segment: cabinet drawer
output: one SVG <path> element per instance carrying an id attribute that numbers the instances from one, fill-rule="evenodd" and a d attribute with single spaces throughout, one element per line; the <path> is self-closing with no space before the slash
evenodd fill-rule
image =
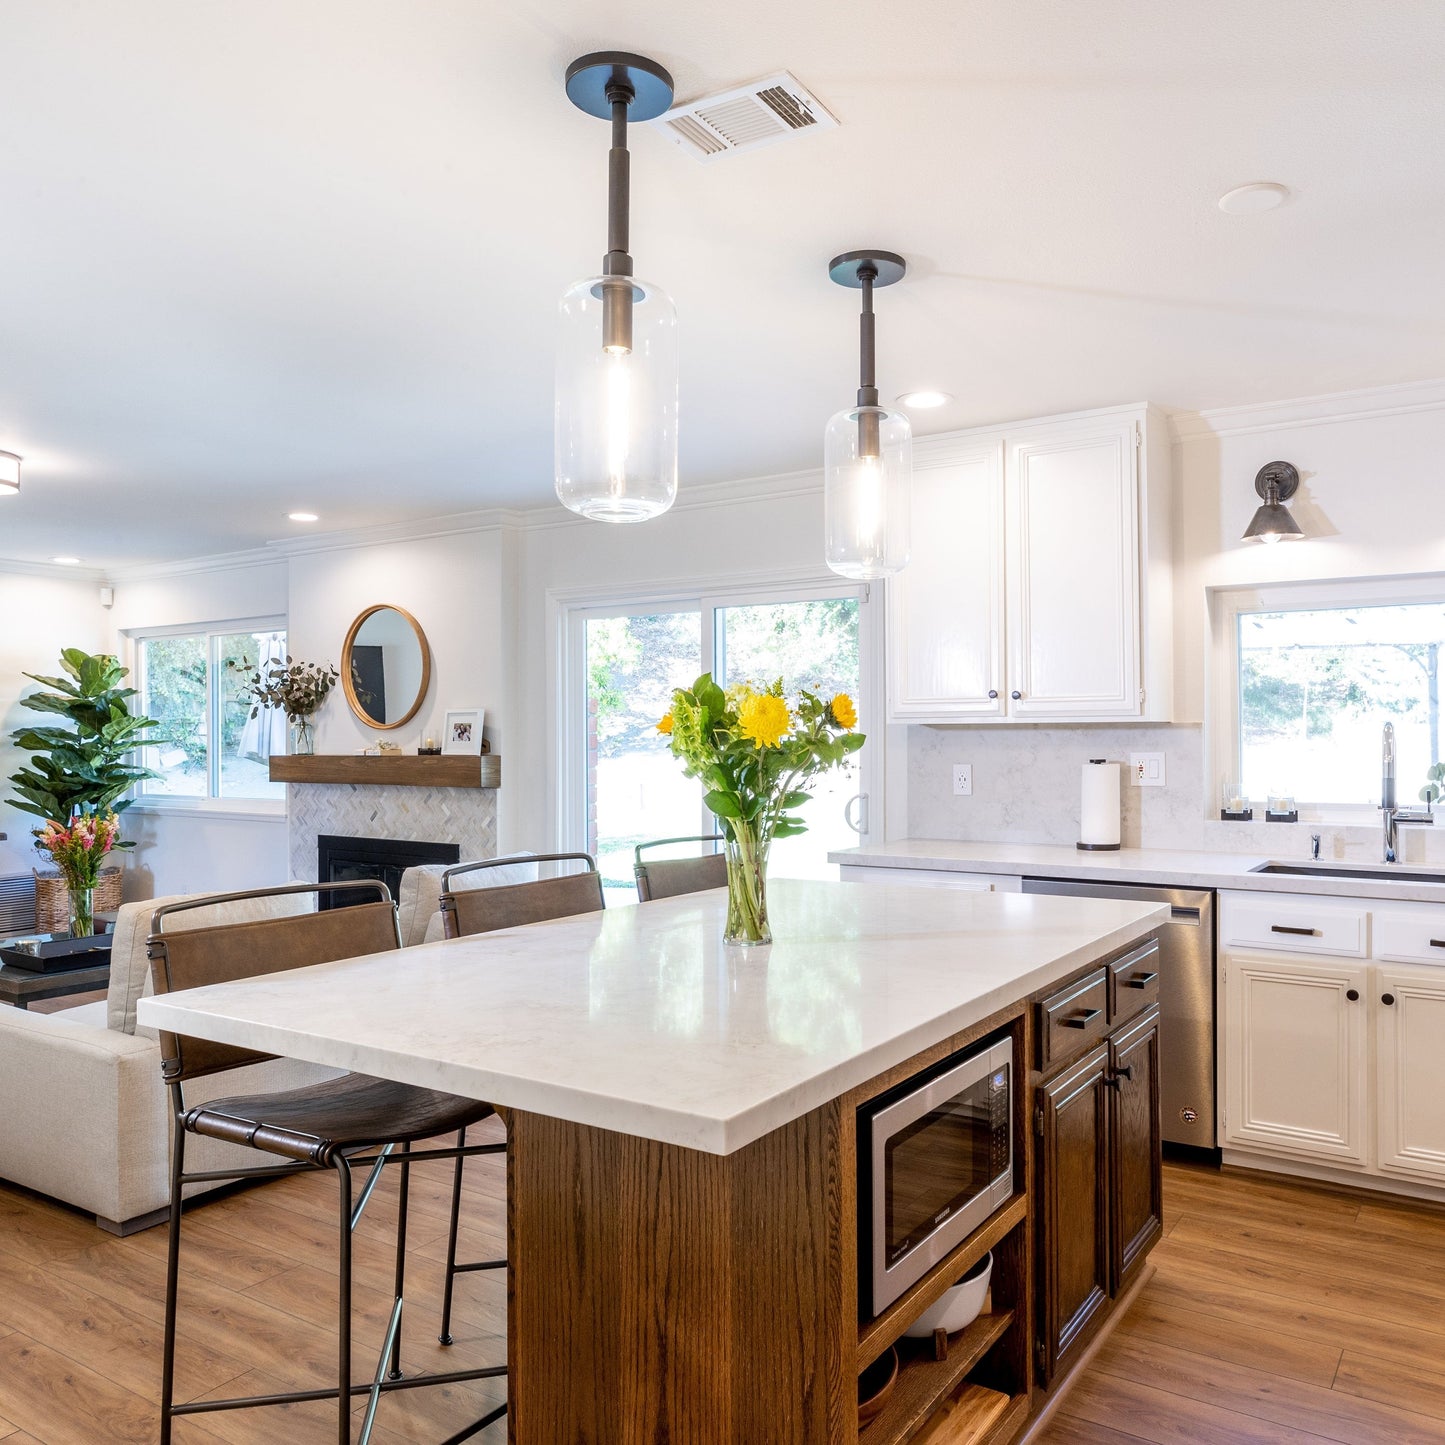
<path id="1" fill-rule="evenodd" d="M 1157 941 L 1152 941 L 1109 964 L 1109 1014 L 1111 1025 L 1130 1019 L 1158 1002 L 1160 988 L 1159 973 L 1160 953 Z"/>
<path id="2" fill-rule="evenodd" d="M 1435 910 L 1377 913 L 1374 922 L 1374 957 L 1382 960 L 1427 963 L 1445 966 L 1445 908 Z"/>
<path id="3" fill-rule="evenodd" d="M 1222 944 L 1229 946 L 1262 950 L 1362 957 L 1368 952 L 1367 910 L 1359 907 L 1322 902 L 1313 898 L 1240 898 L 1231 896 L 1222 910 Z"/>
<path id="4" fill-rule="evenodd" d="M 1101 967 L 1041 1001 L 1039 1025 L 1041 1066 L 1046 1068 L 1062 1061 L 1104 1037 L 1108 1030 L 1108 970 Z"/>

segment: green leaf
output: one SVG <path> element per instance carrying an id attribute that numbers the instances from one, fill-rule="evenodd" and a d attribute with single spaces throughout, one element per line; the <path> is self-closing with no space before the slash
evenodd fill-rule
<path id="1" fill-rule="evenodd" d="M 860 733 L 850 733 L 843 735 L 836 740 L 837 744 L 846 755 L 860 750 L 866 741 L 866 736 Z"/>
<path id="2" fill-rule="evenodd" d="M 705 806 L 717 817 L 735 819 L 744 816 L 737 797 L 729 793 L 715 790 L 705 794 L 704 799 Z"/>
<path id="3" fill-rule="evenodd" d="M 789 819 L 779 819 L 773 830 L 773 838 L 778 839 L 797 836 L 808 831 L 807 825 L 799 820 Z"/>
<path id="4" fill-rule="evenodd" d="M 811 800 L 811 794 L 801 791 L 792 791 L 785 795 L 780 804 L 781 809 L 791 809 L 799 807 Z"/>

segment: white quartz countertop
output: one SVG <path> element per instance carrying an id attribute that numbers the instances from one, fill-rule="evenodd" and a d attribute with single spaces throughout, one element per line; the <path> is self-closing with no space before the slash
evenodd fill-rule
<path id="1" fill-rule="evenodd" d="M 1259 874 L 1249 870 L 1271 859 L 1267 854 L 1248 855 L 1157 849 L 1122 849 L 1110 852 L 1089 852 L 1066 846 L 920 839 L 908 839 L 832 852 L 828 859 L 841 865 L 890 869 L 915 869 L 1030 876 L 1183 887 L 1445 902 L 1445 872 L 1440 872 L 1441 882 L 1407 881 L 1399 875 L 1433 870 L 1409 864 L 1389 865 L 1325 860 L 1326 865 L 1349 869 L 1360 875 L 1345 878 L 1316 875 Z M 1305 863 L 1305 859 L 1279 859 L 1275 861 Z"/>
<path id="2" fill-rule="evenodd" d="M 768 889 L 774 944 L 760 949 L 723 948 L 724 889 L 140 1000 L 141 1024 L 337 1067 L 719 1154 L 730 1153 L 991 1014 L 1145 935 L 1168 915 L 1155 904 L 851 883 L 775 880 Z"/>

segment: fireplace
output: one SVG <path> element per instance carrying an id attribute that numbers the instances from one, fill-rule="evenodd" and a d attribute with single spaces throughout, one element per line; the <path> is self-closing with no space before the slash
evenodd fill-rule
<path id="1" fill-rule="evenodd" d="M 454 864 L 460 861 L 460 845 L 332 835 L 319 835 L 317 842 L 317 878 L 321 883 L 372 880 L 385 882 L 394 900 L 398 898 L 402 873 L 410 867 L 428 864 Z M 351 900 L 322 893 L 320 905 L 323 909 L 367 901 L 366 894 Z"/>

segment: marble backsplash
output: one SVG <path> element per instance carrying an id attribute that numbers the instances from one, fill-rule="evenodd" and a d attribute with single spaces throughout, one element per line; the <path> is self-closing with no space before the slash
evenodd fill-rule
<path id="1" fill-rule="evenodd" d="M 1223 822 L 1209 815 L 1214 790 L 1207 777 L 1203 728 L 1198 725 L 1019 726 L 911 727 L 908 731 L 908 833 L 909 837 L 1069 845 L 1078 841 L 1080 809 L 1080 769 L 1091 757 L 1126 763 L 1131 752 L 1163 752 L 1166 758 L 1164 787 L 1137 787 L 1130 784 L 1126 766 L 1121 788 L 1121 844 L 1126 847 L 1198 850 L 1290 858 L 1309 857 L 1311 833 L 1321 833 L 1323 858 L 1380 862 L 1382 829 L 1378 824 Z M 1438 826 L 1400 829 L 1402 862 L 1445 862 L 1445 812 Z M 973 794 L 962 798 L 952 794 L 952 766 L 956 761 L 973 765 Z"/>

